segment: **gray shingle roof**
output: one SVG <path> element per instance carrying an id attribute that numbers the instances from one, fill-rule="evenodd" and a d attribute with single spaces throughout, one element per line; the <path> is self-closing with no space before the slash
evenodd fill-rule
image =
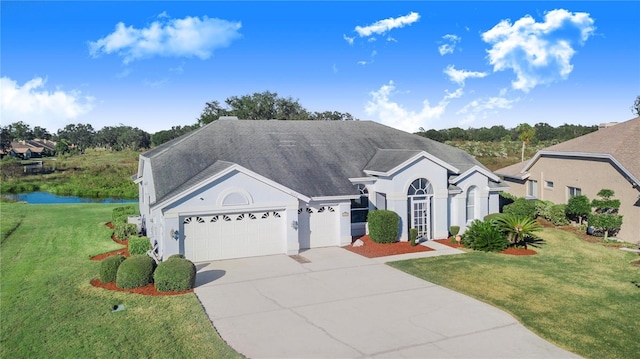
<path id="1" fill-rule="evenodd" d="M 369 121 L 258 121 L 225 120 L 213 122 L 201 128 L 146 152 L 140 156 L 150 158 L 156 191 L 156 202 L 184 190 L 227 167 L 233 162 L 309 197 L 350 195 L 358 194 L 348 178 L 367 176 L 363 170 L 367 168 L 389 169 L 403 162 L 420 151 L 425 151 L 463 171 L 475 166 L 483 166 L 466 152 L 444 144 Z"/>
<path id="2" fill-rule="evenodd" d="M 632 174 L 637 178 L 640 178 L 640 158 L 637 153 L 640 153 L 640 117 L 609 127 L 603 128 L 596 131 L 561 143 L 541 150 L 542 154 L 549 154 L 556 153 L 560 154 L 567 153 L 574 153 L 586 155 L 592 154 L 596 155 L 601 154 L 607 154 L 612 156 Z M 499 175 L 521 178 L 527 173 L 523 171 L 529 161 L 526 161 L 496 170 L 495 173 Z"/>

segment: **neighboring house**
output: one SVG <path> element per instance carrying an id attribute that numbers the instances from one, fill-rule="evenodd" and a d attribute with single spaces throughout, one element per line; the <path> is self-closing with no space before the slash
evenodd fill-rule
<path id="1" fill-rule="evenodd" d="M 200 261 L 284 253 L 293 255 L 306 248 L 349 245 L 353 236 L 364 234 L 367 214 L 372 208 L 394 210 L 400 217 L 400 240 L 407 241 L 409 228 L 416 228 L 425 239 L 447 238 L 450 225 L 464 226 L 472 220 L 498 211 L 499 191 L 506 188 L 499 178 L 464 151 L 421 137 L 368 121 L 243 121 L 233 118 L 221 119 L 140 155 L 138 172 L 133 181 L 138 183 L 141 222 L 161 258 L 180 252 L 191 260 Z"/>
<path id="2" fill-rule="evenodd" d="M 531 160 L 494 171 L 511 187 L 508 192 L 516 196 L 547 200 L 557 203 L 567 203 L 572 196 L 585 195 L 591 200 L 597 197 L 597 193 L 604 188 L 613 190 L 616 198 L 622 202 L 619 212 L 623 217 L 623 225 L 617 237 L 629 242 L 640 243 L 640 117 L 610 126 L 604 126 L 597 131 L 547 148 L 537 152 Z"/>
<path id="3" fill-rule="evenodd" d="M 56 142 L 47 140 L 34 139 L 36 140 L 27 140 L 17 141 L 11 142 L 11 146 L 9 152 L 11 156 L 19 158 L 25 160 L 32 158 L 37 158 L 55 155 L 55 148 Z"/>

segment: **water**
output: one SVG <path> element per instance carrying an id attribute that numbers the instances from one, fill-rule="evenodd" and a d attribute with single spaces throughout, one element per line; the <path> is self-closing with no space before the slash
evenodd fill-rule
<path id="1" fill-rule="evenodd" d="M 45 192 L 30 192 L 32 193 L 10 194 L 3 194 L 3 197 L 5 197 L 15 201 L 25 202 L 31 204 L 59 204 L 82 203 L 137 203 L 139 200 L 131 200 L 107 198 L 108 199 L 86 198 L 74 196 L 60 196 Z"/>

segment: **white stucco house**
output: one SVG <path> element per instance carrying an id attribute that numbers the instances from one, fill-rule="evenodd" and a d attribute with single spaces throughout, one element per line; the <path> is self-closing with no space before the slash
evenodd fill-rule
<path id="1" fill-rule="evenodd" d="M 142 223 L 159 256 L 164 258 L 180 252 L 193 262 L 276 254 L 297 254 L 301 249 L 329 246 L 344 246 L 350 244 L 353 236 L 364 234 L 367 212 L 376 209 L 389 209 L 400 216 L 400 241 L 407 241 L 409 228 L 416 228 L 425 239 L 447 238 L 450 225 L 465 226 L 473 220 L 498 211 L 498 192 L 507 188 L 499 178 L 464 151 L 370 121 L 244 121 L 233 118 L 223 118 L 140 155 L 138 173 L 133 179 L 139 186 L 139 201 Z"/>

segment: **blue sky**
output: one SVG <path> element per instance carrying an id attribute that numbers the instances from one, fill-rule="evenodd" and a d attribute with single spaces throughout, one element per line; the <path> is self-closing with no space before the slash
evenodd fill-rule
<path id="1" fill-rule="evenodd" d="M 509 128 L 524 123 L 546 122 L 556 127 L 565 123 L 587 125 L 632 119 L 631 105 L 640 91 L 640 34 L 636 25 L 640 9 L 639 1 L 615 2 L 458 2 L 167 2 L 27 2 L 1 1 L 0 68 L 1 122 L 3 126 L 19 120 L 54 132 L 70 123 L 90 123 L 97 130 L 104 126 L 131 125 L 152 133 L 172 126 L 194 124 L 206 102 L 268 90 L 297 100 L 310 111 L 347 111 L 362 120 L 372 120 L 410 132 L 423 128 L 477 127 L 499 125 Z"/>

